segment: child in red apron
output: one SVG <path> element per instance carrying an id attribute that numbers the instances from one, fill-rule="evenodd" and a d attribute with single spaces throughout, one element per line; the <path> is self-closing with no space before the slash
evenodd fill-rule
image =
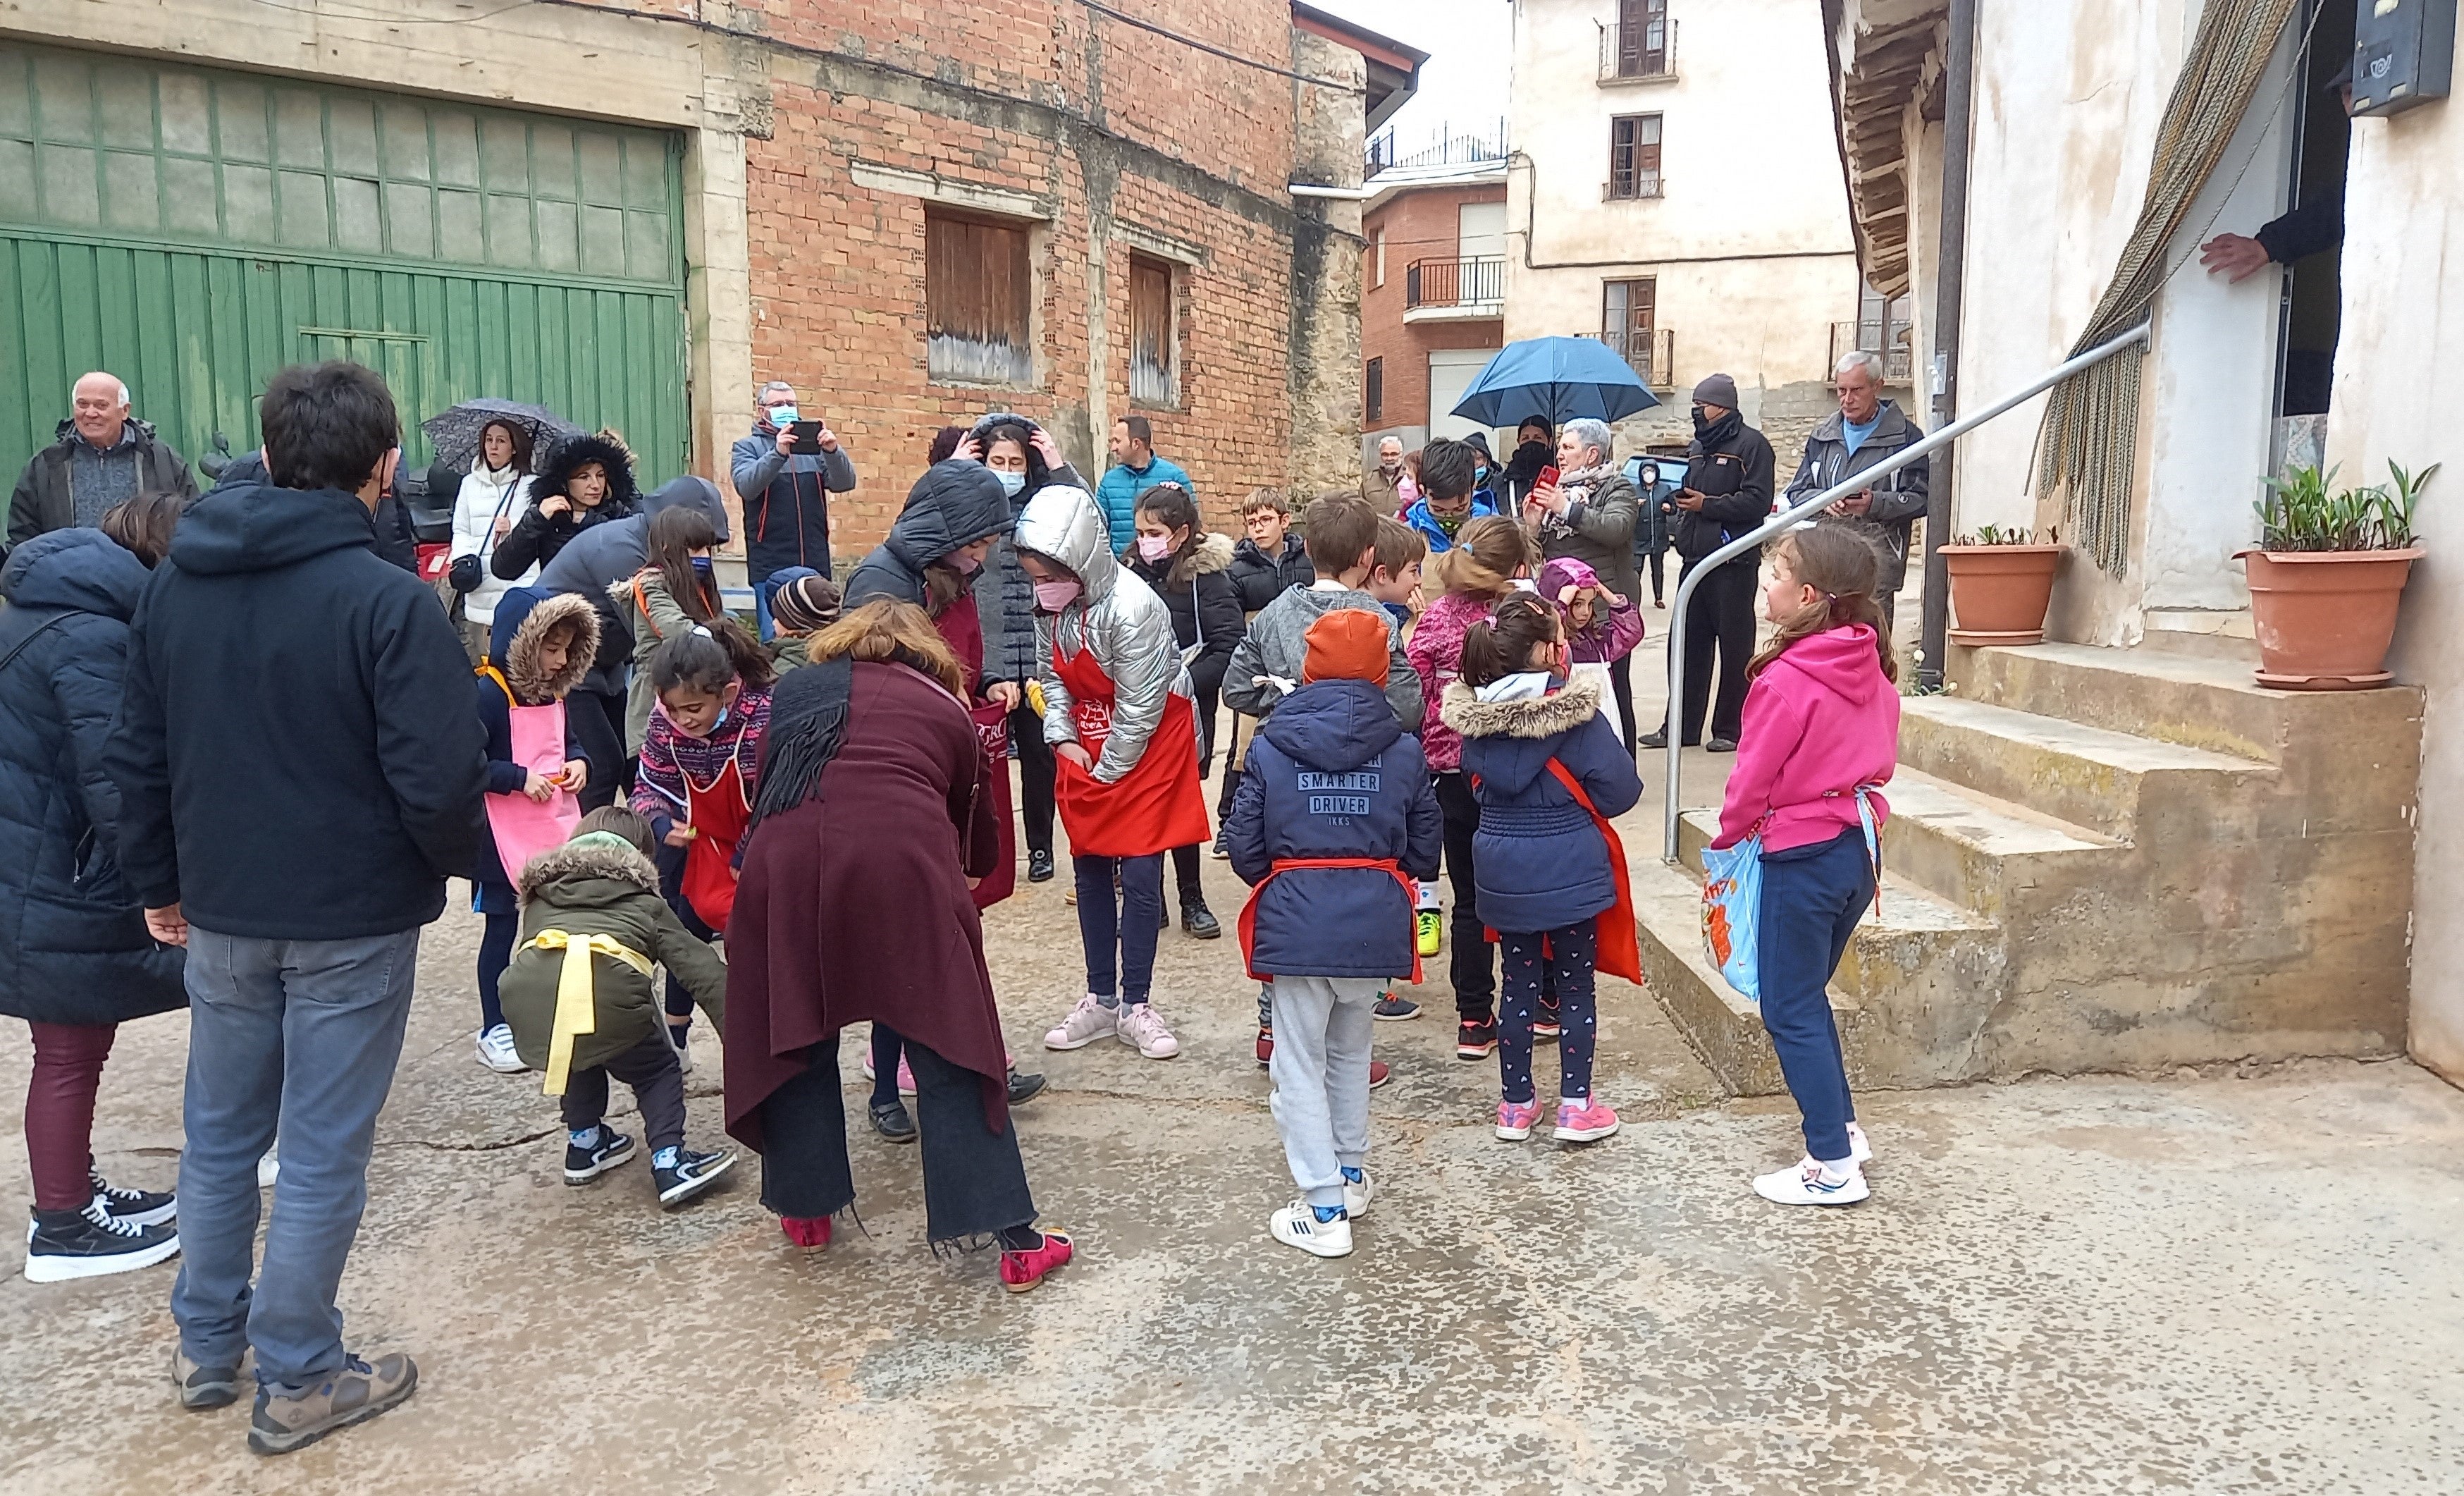
<path id="1" fill-rule="evenodd" d="M 1071 845 L 1088 992 L 1044 1041 L 1053 1049 L 1075 1049 L 1111 1035 L 1154 1060 L 1177 1055 L 1178 1044 L 1150 1001 L 1154 957 L 1162 912 L 1162 859 L 1167 849 L 1208 840 L 1210 832 L 1200 781 L 1194 701 L 1166 604 L 1112 557 L 1104 516 L 1085 490 L 1053 483 L 1037 494 L 1020 517 L 1013 543 L 1035 590 L 1045 736 L 1055 751 L 1058 811 Z"/>
<path id="2" fill-rule="evenodd" d="M 599 637 L 597 614 L 585 598 L 515 587 L 496 600 L 489 651 L 476 675 L 476 706 L 486 740 L 487 777 L 483 801 L 488 831 L 473 871 L 474 906 L 486 922 L 476 963 L 482 1020 L 474 1044 L 478 1060 L 492 1069 L 510 1074 L 524 1069 L 499 1001 L 499 982 L 513 957 L 518 934 L 519 910 L 515 882 L 531 857 L 564 845 L 582 817 L 578 796 L 588 781 L 588 758 L 567 720 L 564 697 L 589 671 Z"/>
<path id="3" fill-rule="evenodd" d="M 748 828 L 776 672 L 765 651 L 734 621 L 722 618 L 676 635 L 654 651 L 648 668 L 655 698 L 630 804 L 652 825 L 665 895 L 688 930 L 708 941 L 721 937 L 733 908 L 742 846 Z M 671 1039 L 688 1074 L 692 1067 L 688 1040 L 693 999 L 671 977 L 664 997 Z"/>

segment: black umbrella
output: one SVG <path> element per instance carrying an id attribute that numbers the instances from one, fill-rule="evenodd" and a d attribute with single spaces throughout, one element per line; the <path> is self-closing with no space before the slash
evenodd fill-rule
<path id="1" fill-rule="evenodd" d="M 455 472 L 467 471 L 476 456 L 485 427 L 492 422 L 510 420 L 518 422 L 530 429 L 538 461 L 561 439 L 581 433 L 581 428 L 540 406 L 518 403 L 492 397 L 478 397 L 459 403 L 421 423 L 421 429 L 430 441 L 437 458 Z"/>

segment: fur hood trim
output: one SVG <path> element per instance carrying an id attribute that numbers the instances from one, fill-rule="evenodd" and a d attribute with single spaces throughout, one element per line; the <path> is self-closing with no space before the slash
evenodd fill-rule
<path id="1" fill-rule="evenodd" d="M 568 844 L 533 856 L 518 877 L 517 886 L 521 899 L 526 903 L 546 884 L 583 878 L 605 878 L 629 884 L 655 895 L 660 884 L 658 871 L 650 860 L 629 847 L 613 847 L 601 840 L 584 845 Z"/>
<path id="2" fill-rule="evenodd" d="M 1199 575 L 1228 570 L 1234 555 L 1235 545 L 1230 536 L 1220 533 L 1203 533 L 1192 552 L 1175 563 L 1170 578 L 1176 584 L 1184 583 Z"/>
<path id="3" fill-rule="evenodd" d="M 542 598 L 519 623 L 506 649 L 505 676 L 518 703 L 536 705 L 562 698 L 588 674 L 596 655 L 601 629 L 597 611 L 583 595 L 559 593 Z M 539 667 L 539 647 L 549 631 L 560 625 L 572 623 L 577 632 L 563 669 L 553 676 L 543 675 Z"/>
<path id="4" fill-rule="evenodd" d="M 537 472 L 530 494 L 534 504 L 550 496 L 565 495 L 573 476 L 582 467 L 597 462 L 606 474 L 608 489 L 600 508 L 611 518 L 628 517 L 640 512 L 641 505 L 633 465 L 633 455 L 613 433 L 603 431 L 565 437 Z"/>
<path id="5" fill-rule="evenodd" d="M 1441 699 L 1441 721 L 1464 738 L 1507 737 L 1541 740 L 1573 730 L 1600 714 L 1599 688 L 1595 680 L 1575 680 L 1560 691 L 1536 700 L 1487 702 L 1479 700 L 1474 690 L 1459 680 L 1448 685 Z"/>

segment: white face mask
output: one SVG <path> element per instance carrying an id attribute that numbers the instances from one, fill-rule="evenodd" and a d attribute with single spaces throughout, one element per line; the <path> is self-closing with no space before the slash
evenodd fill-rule
<path id="1" fill-rule="evenodd" d="M 1027 475 L 1023 472 L 1004 470 L 992 470 L 1005 496 L 1016 497 L 1023 489 Z"/>

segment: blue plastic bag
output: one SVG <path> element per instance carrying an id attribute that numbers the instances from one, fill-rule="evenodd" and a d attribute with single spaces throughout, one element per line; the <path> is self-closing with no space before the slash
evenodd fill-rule
<path id="1" fill-rule="evenodd" d="M 1739 842 L 1726 850 L 1705 847 L 1703 853 L 1705 877 L 1703 891 L 1702 928 L 1707 957 L 1732 988 L 1749 1002 L 1759 1004 L 1758 933 L 1762 878 L 1763 828 L 1768 817 Z M 1872 786 L 1859 785 L 1855 790 L 1861 828 L 1875 880 L 1875 910 L 1881 909 L 1879 830 L 1870 801 Z"/>

